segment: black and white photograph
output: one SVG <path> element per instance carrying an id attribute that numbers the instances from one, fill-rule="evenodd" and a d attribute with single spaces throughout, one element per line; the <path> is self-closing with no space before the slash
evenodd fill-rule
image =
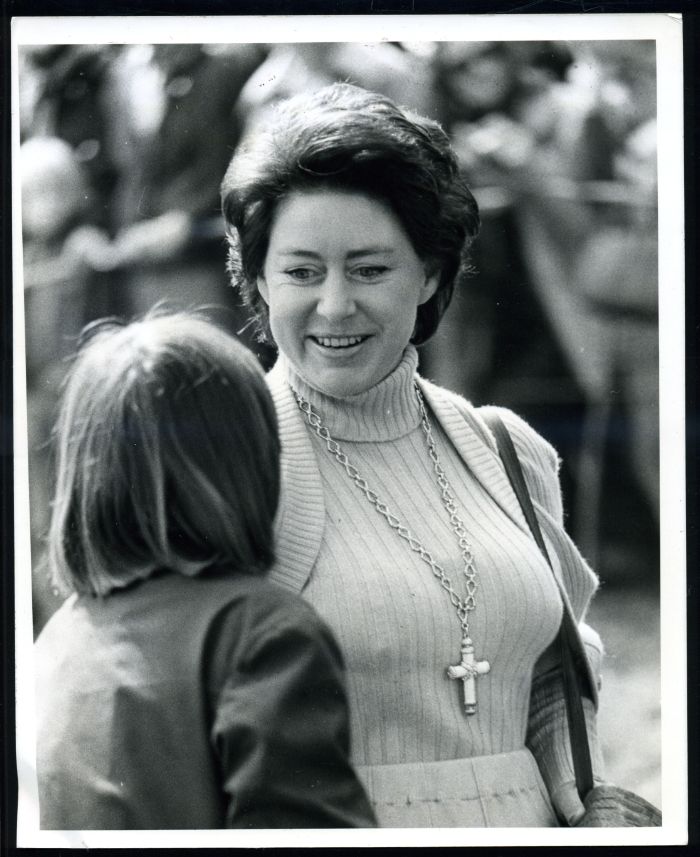
<path id="1" fill-rule="evenodd" d="M 470 16 L 140 18 L 51 18 L 13 19 L 13 275 L 18 843 L 19 847 L 495 845 L 681 844 L 687 840 L 687 805 L 683 371 L 684 367 L 682 15 Z"/>

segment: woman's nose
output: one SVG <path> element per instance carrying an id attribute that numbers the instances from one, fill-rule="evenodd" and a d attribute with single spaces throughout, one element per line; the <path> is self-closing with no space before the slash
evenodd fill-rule
<path id="1" fill-rule="evenodd" d="M 342 274 L 329 274 L 322 285 L 317 307 L 317 313 L 330 321 L 342 320 L 355 313 L 355 304 L 351 286 Z"/>

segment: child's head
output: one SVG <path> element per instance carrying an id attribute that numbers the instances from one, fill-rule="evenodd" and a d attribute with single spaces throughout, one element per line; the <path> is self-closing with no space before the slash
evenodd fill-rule
<path id="1" fill-rule="evenodd" d="M 272 527 L 279 493 L 279 445 L 274 408 L 257 360 L 241 343 L 195 313 L 156 313 L 132 324 L 99 323 L 79 352 L 67 380 L 56 428 L 57 481 L 48 548 L 54 577 L 77 591 L 103 594 L 147 576 L 160 568 L 192 575 L 215 563 L 239 571 L 263 571 L 274 561 Z"/>

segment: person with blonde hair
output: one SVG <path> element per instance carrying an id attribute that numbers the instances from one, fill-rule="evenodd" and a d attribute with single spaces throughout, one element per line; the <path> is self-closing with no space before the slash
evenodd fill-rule
<path id="1" fill-rule="evenodd" d="M 196 313 L 156 313 L 128 326 L 111 319 L 89 325 L 67 379 L 55 432 L 57 478 L 49 540 L 50 565 L 56 584 L 73 592 L 42 630 L 36 644 L 37 758 L 41 827 L 45 829 L 166 829 L 373 826 L 374 816 L 349 761 L 348 717 L 342 658 L 332 634 L 308 604 L 265 579 L 274 558 L 272 531 L 279 490 L 279 446 L 274 408 L 256 358 L 235 339 Z"/>

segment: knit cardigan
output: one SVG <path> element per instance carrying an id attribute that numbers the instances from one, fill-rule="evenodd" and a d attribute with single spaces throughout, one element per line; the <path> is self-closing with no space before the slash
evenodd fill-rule
<path id="1" fill-rule="evenodd" d="M 555 578 L 565 607 L 579 627 L 580 640 L 586 652 L 586 678 L 590 697 L 596 705 L 602 647 L 598 635 L 582 621 L 597 586 L 597 579 L 564 528 L 562 502 L 558 475 L 559 459 L 553 447 L 512 411 L 501 408 L 476 408 L 463 398 L 416 375 L 416 381 L 432 413 L 456 448 L 467 467 L 505 513 L 527 534 L 529 529 L 498 453 L 495 440 L 482 415 L 489 410 L 496 410 L 511 433 L 548 549 L 558 560 L 555 564 Z M 276 406 L 282 445 L 282 486 L 280 504 L 275 526 L 276 560 L 270 578 L 291 591 L 301 592 L 318 556 L 323 536 L 325 506 L 319 468 L 305 421 L 287 381 L 282 364 L 278 362 L 266 378 Z"/>
<path id="2" fill-rule="evenodd" d="M 276 582 L 299 593 L 304 588 L 325 543 L 326 502 L 313 439 L 289 386 L 289 368 L 281 359 L 267 378 L 276 404 L 282 441 L 282 497 L 276 525 L 277 561 L 271 576 Z M 596 586 L 596 578 L 564 530 L 558 473 L 559 459 L 553 448 L 516 415 L 504 409 L 496 409 L 511 432 L 554 565 L 554 576 L 564 609 L 579 623 L 580 636 L 577 643 L 589 656 L 581 658 L 589 688 L 586 705 L 597 775 L 603 770 L 595 736 L 595 707 L 597 703 L 597 683 L 602 647 L 596 634 L 581 621 Z M 465 400 L 415 375 L 429 411 L 476 481 L 517 527 L 532 538 L 497 451 L 494 439 L 482 416 L 490 409 L 476 409 Z M 556 674 L 558 651 L 553 645 L 537 664 L 532 691 L 528 745 L 533 751 L 555 805 L 562 818 L 576 818 L 581 808 L 574 789 L 563 697 Z"/>

